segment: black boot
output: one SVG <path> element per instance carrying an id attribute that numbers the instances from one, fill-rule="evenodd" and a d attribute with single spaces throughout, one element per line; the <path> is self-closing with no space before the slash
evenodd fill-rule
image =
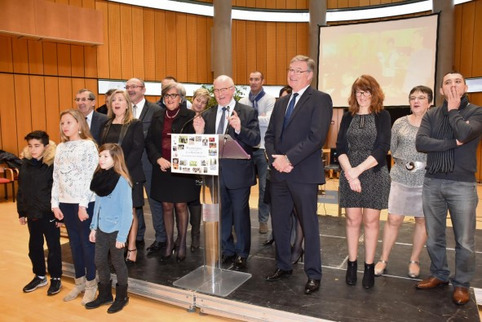
<path id="1" fill-rule="evenodd" d="M 108 283 L 104 284 L 100 283 L 99 282 L 98 287 L 99 292 L 97 298 L 93 301 L 89 302 L 85 304 L 86 309 L 92 309 L 100 307 L 102 305 L 107 304 L 111 304 L 113 300 L 112 291 L 112 281 Z"/>
<path id="2" fill-rule="evenodd" d="M 370 264 L 365 263 L 364 275 L 363 277 L 362 284 L 365 289 L 373 288 L 375 280 L 374 269 L 374 263 Z"/>
<path id="3" fill-rule="evenodd" d="M 124 306 L 128 304 L 129 298 L 127 295 L 127 291 L 128 285 L 122 285 L 116 284 L 116 297 L 114 303 L 108 308 L 107 312 L 110 313 L 115 313 L 122 310 Z"/>
<path id="4" fill-rule="evenodd" d="M 202 206 L 200 205 L 190 205 L 189 208 L 190 215 L 191 233 L 191 252 L 194 252 L 198 250 L 200 246 L 200 228 L 201 224 Z"/>
<path id="5" fill-rule="evenodd" d="M 355 285 L 357 281 L 357 260 L 353 261 L 348 261 L 347 265 L 346 278 L 346 283 L 349 285 Z"/>

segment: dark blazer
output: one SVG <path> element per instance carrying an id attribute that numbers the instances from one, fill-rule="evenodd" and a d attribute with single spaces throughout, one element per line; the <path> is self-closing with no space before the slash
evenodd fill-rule
<path id="1" fill-rule="evenodd" d="M 93 111 L 92 119 L 91 122 L 90 131 L 95 141 L 99 144 L 100 142 L 101 134 L 103 130 L 103 128 L 108 119 L 107 115 Z"/>
<path id="2" fill-rule="evenodd" d="M 146 99 L 144 107 L 139 118 L 143 125 L 143 130 L 144 138 L 146 138 L 151 124 L 151 120 L 152 120 L 154 114 L 160 111 L 161 109 L 157 104 L 149 102 Z"/>
<path id="3" fill-rule="evenodd" d="M 227 126 L 226 133 L 236 140 L 246 152 L 252 156 L 253 146 L 259 145 L 260 139 L 260 135 L 259 124 L 256 110 L 249 106 L 236 102 L 234 109 L 238 115 L 241 121 L 241 130 L 239 134 L 236 134 L 234 129 L 229 125 Z M 252 159 L 247 160 L 227 159 L 220 159 L 221 175 L 227 188 L 232 189 L 236 189 L 244 187 L 248 187 L 256 184 L 255 171 Z M 218 106 L 216 106 L 202 114 L 205 121 L 205 134 L 216 134 L 216 117 Z"/>
<path id="4" fill-rule="evenodd" d="M 269 159 L 269 164 L 275 162 L 271 155 L 275 154 L 286 155 L 294 167 L 290 173 L 281 173 L 272 168 L 271 171 L 271 179 L 273 182 L 287 180 L 299 183 L 314 183 L 323 184 L 325 180 L 321 151 L 326 139 L 331 122 L 333 109 L 331 97 L 327 94 L 314 89 L 312 87 L 308 87 L 298 101 L 289 122 L 283 131 L 283 126 L 284 118 L 288 103 L 291 95 L 280 98 L 275 104 L 267 131 L 265 137 L 265 146 L 267 155 Z"/>
<path id="5" fill-rule="evenodd" d="M 136 119 L 134 119 L 129 123 L 122 126 L 121 132 L 117 142 L 112 142 L 121 145 L 123 151 L 126 164 L 131 178 L 134 183 L 139 182 L 145 182 L 146 179 L 143 171 L 141 158 L 144 150 L 144 140 L 142 122 Z M 99 145 L 106 143 L 106 138 L 112 123 L 113 119 L 109 119 L 104 126 Z"/>
<path id="6" fill-rule="evenodd" d="M 389 112 L 385 110 L 383 110 L 375 114 L 375 122 L 377 133 L 377 135 L 371 154 L 378 162 L 377 166 L 374 167 L 374 171 L 378 171 L 382 167 L 387 165 L 387 160 L 386 156 L 390 150 L 391 136 L 391 118 Z M 336 144 L 337 152 L 338 156 L 348 153 L 349 149 L 346 134 L 353 118 L 350 112 L 345 112 L 341 121 Z"/>
<path id="7" fill-rule="evenodd" d="M 162 140 L 162 132 L 164 124 L 165 109 L 161 109 L 153 115 L 151 124 L 146 139 L 146 149 L 150 162 L 154 165 L 153 169 L 160 169 L 157 165 L 157 160 L 162 157 L 162 148 L 161 144 Z M 188 133 L 192 134 L 196 132 L 193 127 L 193 120 L 195 116 L 195 112 L 184 107 L 181 107 L 179 114 L 174 120 L 172 126 L 172 133 L 181 133 L 181 128 L 183 133 Z"/>

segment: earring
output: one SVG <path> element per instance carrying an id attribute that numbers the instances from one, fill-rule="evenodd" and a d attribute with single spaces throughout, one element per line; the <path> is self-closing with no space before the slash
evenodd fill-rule
<path id="1" fill-rule="evenodd" d="M 78 134 L 81 134 L 82 133 L 80 129 L 78 132 Z"/>

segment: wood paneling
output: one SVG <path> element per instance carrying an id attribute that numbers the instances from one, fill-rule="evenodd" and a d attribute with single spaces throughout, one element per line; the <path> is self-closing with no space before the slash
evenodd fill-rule
<path id="1" fill-rule="evenodd" d="M 13 51 L 11 38 L 9 37 L 0 36 L 0 72 L 13 72 Z"/>

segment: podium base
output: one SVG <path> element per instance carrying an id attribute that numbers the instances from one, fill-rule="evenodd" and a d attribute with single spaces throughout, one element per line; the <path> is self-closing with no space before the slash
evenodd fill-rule
<path id="1" fill-rule="evenodd" d="M 252 275 L 248 273 L 240 272 L 231 270 L 227 270 L 210 266 L 204 265 L 175 281 L 173 285 L 180 288 L 187 289 L 206 294 L 210 294 L 222 297 L 225 297 L 235 290 L 248 280 L 250 279 Z"/>

